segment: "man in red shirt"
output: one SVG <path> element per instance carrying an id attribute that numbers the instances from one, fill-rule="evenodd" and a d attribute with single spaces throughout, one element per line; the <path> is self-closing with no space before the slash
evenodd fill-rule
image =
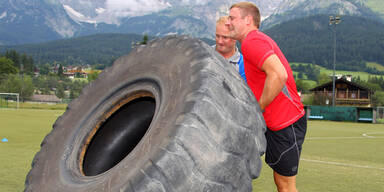
<path id="1" fill-rule="evenodd" d="M 305 135 L 307 124 L 303 104 L 301 103 L 291 69 L 288 62 L 278 46 L 270 37 L 259 31 L 260 19 L 260 15 L 259 10 L 256 5 L 248 2 L 240 2 L 231 6 L 229 17 L 226 24 L 230 31 L 230 36 L 240 42 L 244 61 L 245 75 L 249 86 L 258 101 L 268 128 L 265 134 L 267 139 L 267 147 L 265 161 L 274 171 L 274 178 L 278 191 L 297 191 L 296 186 L 296 180 L 301 150 Z"/>

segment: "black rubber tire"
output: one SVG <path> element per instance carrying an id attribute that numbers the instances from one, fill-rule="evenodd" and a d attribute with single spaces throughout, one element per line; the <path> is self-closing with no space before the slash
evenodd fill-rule
<path id="1" fill-rule="evenodd" d="M 96 80 L 85 88 L 79 98 L 72 101 L 63 115 L 57 119 L 50 134 L 47 135 L 41 145 L 41 149 L 34 158 L 31 169 L 26 179 L 26 191 L 68 191 L 72 192 L 99 191 L 134 192 L 149 191 L 158 192 L 205 191 L 216 192 L 252 191 L 252 179 L 257 178 L 261 168 L 260 156 L 264 153 L 266 145 L 264 134 L 266 128 L 260 109 L 251 91 L 237 73 L 235 69 L 206 44 L 199 40 L 183 36 L 170 36 L 151 42 L 132 51 L 129 55 L 121 57 Z"/>

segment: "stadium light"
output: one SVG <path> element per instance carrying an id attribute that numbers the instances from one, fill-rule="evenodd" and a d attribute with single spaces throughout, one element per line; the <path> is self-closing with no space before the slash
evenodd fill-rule
<path id="1" fill-rule="evenodd" d="M 332 80 L 333 84 L 332 93 L 332 105 L 334 108 L 335 104 L 335 74 L 336 56 L 336 25 L 340 23 L 341 21 L 341 17 L 339 16 L 329 16 L 329 25 L 332 26 L 333 24 L 334 41 L 334 45 L 333 62 L 333 75 Z"/>

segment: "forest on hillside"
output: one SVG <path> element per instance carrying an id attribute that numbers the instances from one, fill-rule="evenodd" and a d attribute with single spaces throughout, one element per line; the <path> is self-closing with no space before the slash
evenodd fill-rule
<path id="1" fill-rule="evenodd" d="M 112 64 L 117 58 L 130 52 L 131 49 L 138 43 L 142 41 L 144 35 L 130 34 L 96 34 L 98 35 L 93 35 L 76 38 L 59 40 L 40 44 L 31 44 L 11 46 L 6 46 L 0 47 L 0 53 L 4 53 L 7 51 L 14 50 L 20 53 L 25 53 L 33 57 L 36 65 L 42 65 L 48 63 L 52 64 L 55 63 L 59 63 L 66 66 L 71 65 L 98 65 L 103 68 Z"/>
<path id="2" fill-rule="evenodd" d="M 384 24 L 363 18 L 351 16 L 341 16 L 342 22 L 337 25 L 329 25 L 329 15 L 319 15 L 290 21 L 273 27 L 264 31 L 276 41 L 290 62 L 310 63 L 319 65 L 329 69 L 333 69 L 334 35 L 333 29 L 336 29 L 337 44 L 336 45 L 336 70 L 364 71 L 374 74 L 384 74 L 384 72 L 371 67 L 366 66 L 366 62 L 375 62 L 384 65 Z"/>
<path id="3" fill-rule="evenodd" d="M 47 64 L 59 63 L 65 66 L 74 65 L 91 65 L 98 69 L 103 69 L 107 66 L 112 65 L 115 60 L 121 56 L 129 53 L 131 49 L 141 44 L 145 38 L 149 41 L 157 37 L 145 35 L 131 34 L 117 34 L 111 33 L 109 34 L 99 34 L 93 35 L 70 39 L 66 39 L 44 43 L 38 44 L 31 44 L 11 46 L 0 46 L 0 54 L 4 54 L 5 52 L 13 50 L 21 53 L 30 55 L 34 59 L 36 66 Z M 210 45 L 214 44 L 214 41 L 209 39 L 201 39 Z"/>

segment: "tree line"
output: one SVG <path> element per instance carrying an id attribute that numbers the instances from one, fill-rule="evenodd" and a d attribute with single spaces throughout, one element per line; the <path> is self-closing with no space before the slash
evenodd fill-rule
<path id="1" fill-rule="evenodd" d="M 0 53 L 9 50 L 17 50 L 15 51 L 26 53 L 32 57 L 37 65 L 43 65 L 47 63 L 51 63 L 54 61 L 58 62 L 65 66 L 72 65 L 91 65 L 98 69 L 103 69 L 107 66 L 111 66 L 117 58 L 130 52 L 132 48 L 143 41 L 143 35 L 133 34 L 97 34 L 88 36 L 54 41 L 45 43 L 9 46 L 0 46 Z M 153 38 L 145 34 L 146 42 Z"/>
<path id="2" fill-rule="evenodd" d="M 8 46 L 0 46 L 0 54 L 4 53 L 8 50 L 15 50 L 21 53 L 26 53 L 34 59 L 35 65 L 39 66 L 47 63 L 51 63 L 55 61 L 62 64 L 63 66 L 76 65 L 91 65 L 93 68 L 101 70 L 108 66 L 112 65 L 115 60 L 121 56 L 129 53 L 132 49 L 138 45 L 143 44 L 155 38 L 153 36 L 134 34 L 98 34 L 75 38 L 59 40 L 45 43 Z M 214 40 L 203 38 L 202 40 L 210 45 L 214 44 Z"/>

